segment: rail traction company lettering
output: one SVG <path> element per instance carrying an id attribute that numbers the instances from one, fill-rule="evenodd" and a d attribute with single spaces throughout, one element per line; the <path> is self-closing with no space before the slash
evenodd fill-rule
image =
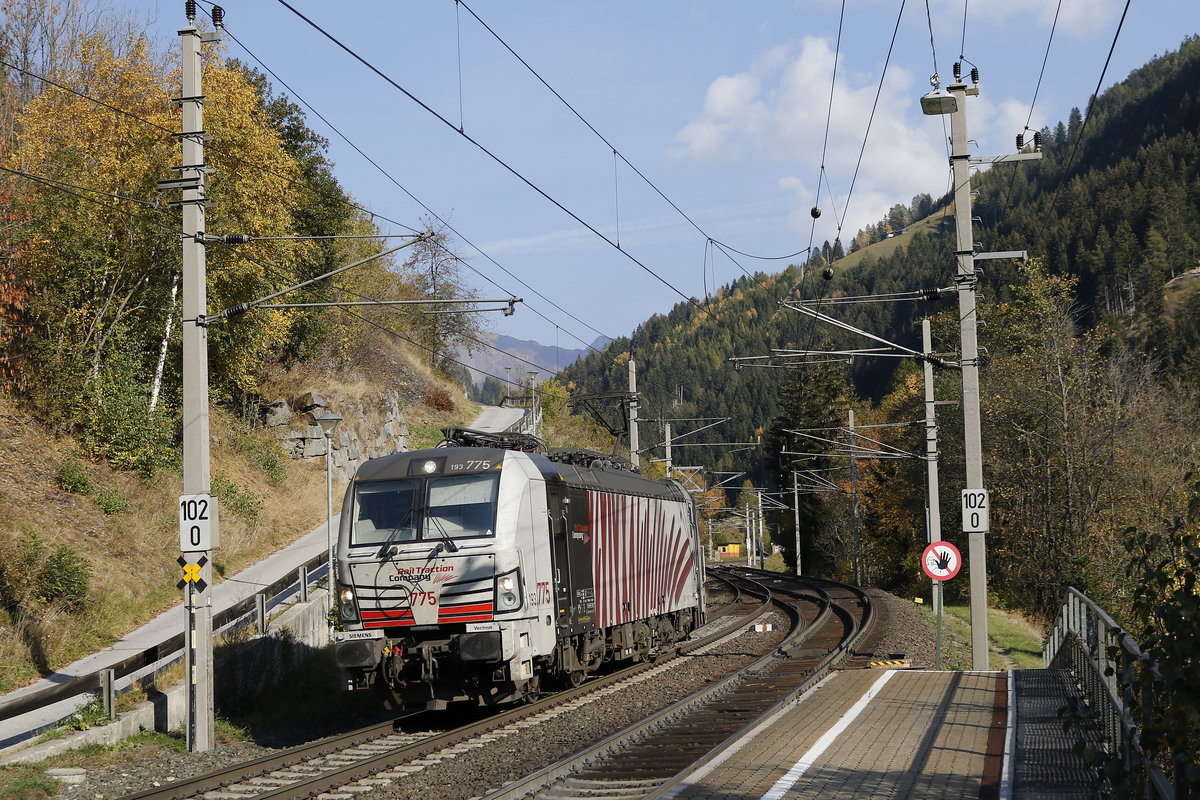
<path id="1" fill-rule="evenodd" d="M 426 577 L 440 573 L 448 573 L 453 572 L 455 568 L 450 565 L 441 564 L 434 566 L 422 566 L 412 567 L 396 566 L 396 574 L 402 576 Z"/>

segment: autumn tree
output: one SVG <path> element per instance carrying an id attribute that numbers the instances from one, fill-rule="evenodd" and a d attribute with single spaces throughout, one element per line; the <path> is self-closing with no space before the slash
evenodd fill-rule
<path id="1" fill-rule="evenodd" d="M 156 185 L 178 161 L 178 147 L 169 134 L 179 129 L 176 79 L 145 37 L 131 37 L 117 47 L 100 35 L 79 39 L 73 60 L 56 74 L 56 81 L 80 91 L 46 90 L 29 101 L 19 112 L 21 135 L 10 160 L 18 169 L 46 180 L 28 183 L 20 200 L 23 221 L 11 261 L 15 277 L 30 288 L 26 312 L 32 329 L 19 345 L 27 355 L 16 383 L 43 417 L 58 428 L 75 432 L 92 452 L 118 465 L 152 469 L 166 455 L 172 435 L 170 420 L 179 398 L 178 368 L 168 372 L 164 406 L 151 413 L 149 400 L 170 316 L 178 317 L 178 300 L 173 291 L 180 273 L 179 216 L 157 199 Z M 292 228 L 297 194 L 288 189 L 298 173 L 278 134 L 259 111 L 260 97 L 242 72 L 212 62 L 206 67 L 206 129 L 210 135 L 209 230 L 264 236 L 288 235 Z M 280 311 L 258 311 L 209 329 L 210 371 L 214 399 L 227 402 L 255 391 L 262 365 L 287 339 L 294 315 Z M 208 307 L 213 312 L 252 300 L 294 280 L 313 245 L 306 242 L 254 241 L 238 249 L 208 248 Z M 168 347 L 177 352 L 177 327 Z M 91 102 L 91 95 L 123 113 Z"/>
<path id="2" fill-rule="evenodd" d="M 1186 390 L 1162 382 L 1150 361 L 1127 348 L 1104 330 L 1081 334 L 1075 317 L 1072 280 L 1048 276 L 1038 260 L 1021 269 L 1023 284 L 1013 287 L 1013 300 L 996 308 L 984 342 L 992 356 L 982 388 L 993 502 L 991 553 L 995 588 L 1005 600 L 1048 614 L 1061 603 L 1065 586 L 1074 585 L 1115 610 L 1127 606 L 1130 588 L 1121 578 L 1127 557 L 1121 540 L 1126 527 L 1157 531 L 1185 506 L 1184 475 L 1197 466 L 1195 401 L 1184 400 Z"/>
<path id="3" fill-rule="evenodd" d="M 413 299 L 430 300 L 472 299 L 477 296 L 465 280 L 461 266 L 462 260 L 454 249 L 452 237 L 444 225 L 426 219 L 426 235 L 409 250 L 399 272 Z M 469 307 L 434 302 L 412 315 L 407 329 L 427 354 L 431 365 L 439 368 L 458 351 L 475 351 L 483 327 L 478 314 L 471 313 Z"/>

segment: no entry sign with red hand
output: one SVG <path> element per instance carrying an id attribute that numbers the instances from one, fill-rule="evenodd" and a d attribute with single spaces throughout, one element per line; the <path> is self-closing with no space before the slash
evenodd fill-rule
<path id="1" fill-rule="evenodd" d="M 921 559 L 921 566 L 926 575 L 935 581 L 947 581 L 956 576 L 961 568 L 962 560 L 959 550 L 951 543 L 944 541 L 939 541 L 926 546 Z"/>

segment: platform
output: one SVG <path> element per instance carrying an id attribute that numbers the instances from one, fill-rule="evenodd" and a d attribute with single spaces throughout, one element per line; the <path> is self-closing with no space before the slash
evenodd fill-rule
<path id="1" fill-rule="evenodd" d="M 735 743 L 662 796 L 708 800 L 786 800 L 880 797 L 899 798 L 1018 798 L 1071 798 L 1091 796 L 1087 773 L 1074 758 L 1061 726 L 1047 725 L 1048 703 L 1065 703 L 1063 691 L 1047 670 L 1019 670 L 1013 673 L 894 670 L 851 670 L 831 675 L 790 708 L 757 723 Z"/>

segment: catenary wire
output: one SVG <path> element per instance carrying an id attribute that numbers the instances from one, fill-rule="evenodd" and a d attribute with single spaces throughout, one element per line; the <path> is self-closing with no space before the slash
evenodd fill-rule
<path id="1" fill-rule="evenodd" d="M 480 25 L 581 122 L 623 162 L 647 185 L 698 232 L 706 238 L 723 245 L 731 251 L 755 260 L 785 260 L 806 251 L 780 256 L 764 256 L 747 253 L 732 247 L 711 237 L 698 223 L 668 196 L 618 149 L 557 90 L 535 69 L 463 0 L 455 0 L 456 6 L 461 5 Z M 745 268 L 735 262 L 745 273 Z"/>
<path id="2" fill-rule="evenodd" d="M 177 228 L 143 214 L 112 206 L 80 192 L 89 192 L 129 202 L 139 203 L 155 208 L 154 204 L 147 201 L 75 185 L 43 176 L 8 168 L 0 165 L 0 170 L 34 181 L 110 210 L 150 224 L 178 238 L 183 238 L 183 234 Z M 209 243 L 225 249 L 237 257 L 263 268 L 264 272 L 277 280 L 281 278 L 279 267 L 253 257 L 238 249 L 219 243 Z M 467 336 L 470 340 L 551 374 L 556 374 L 547 368 L 471 336 Z M 393 334 L 435 355 L 437 351 L 420 344 L 392 330 L 371 321 L 354 312 L 347 312 L 380 329 Z M 489 377 L 496 378 L 507 383 L 511 382 L 485 370 L 465 364 L 447 356 L 449 361 Z M 376 300 L 344 287 L 335 287 L 366 300 Z M 159 210 L 163 215 L 168 213 L 164 210 Z"/>
<path id="3" fill-rule="evenodd" d="M 551 300 L 507 269 L 479 247 L 405 187 L 381 165 L 373 159 L 335 125 L 323 115 L 268 66 L 226 27 L 225 33 L 235 42 L 281 86 L 378 171 L 448 230 L 491 263 L 515 280 L 522 286 L 569 318 L 589 329 L 598 336 L 608 339 L 612 338 L 603 333 Z M 454 259 L 488 282 L 506 292 L 513 293 L 454 253 L 449 253 Z M 598 352 L 591 344 L 564 327 L 565 332 L 588 349 Z M 547 322 L 558 325 L 539 310 L 527 303 L 532 311 Z"/>
<path id="4" fill-rule="evenodd" d="M 1029 131 L 1034 111 L 1047 64 L 1057 25 L 1062 5 L 1062 0 L 1058 0 L 1055 13 L 1038 77 L 1024 128 L 1024 131 Z M 1008 208 L 1019 165 L 1014 163 L 1012 174 L 1001 205 L 1000 217 L 1004 215 Z"/>
<path id="5" fill-rule="evenodd" d="M 349 47 L 295 8 L 285 0 L 276 0 L 282 5 L 369 70 L 407 97 L 444 125 L 457 132 L 466 140 L 542 197 L 565 213 L 589 231 L 610 245 L 629 260 L 680 296 L 688 304 L 692 305 L 707 316 L 713 316 L 707 307 L 676 287 L 628 251 L 619 247 L 610 239 L 563 204 L 468 134 L 458 131 L 452 123 Z"/>
<path id="6" fill-rule="evenodd" d="M 1049 208 L 1052 213 L 1056 205 L 1059 195 L 1082 142 L 1086 128 L 1092 117 L 1092 112 L 1099 97 L 1101 88 L 1131 4 L 1131 0 L 1126 1 L 1095 89 L 1090 99 L 1085 116 L 1052 198 Z M 1043 216 L 1038 232 L 1040 234 L 1046 223 L 1047 216 Z"/>
<path id="7" fill-rule="evenodd" d="M 70 194 L 85 200 L 96 201 L 69 189 L 104 195 L 125 201 L 138 203 L 157 209 L 156 203 L 142 199 L 129 197 L 113 193 L 56 180 L 45 176 L 35 175 L 6 167 L 0 166 L 0 170 L 57 188 L 65 190 Z M 170 129 L 94 97 L 81 92 L 0 59 L 0 63 L 9 68 L 43 81 L 50 85 L 117 113 L 142 123 L 156 128 L 168 133 L 173 133 Z M 294 185 L 298 185 L 316 194 L 320 193 L 298 181 L 279 174 L 264 166 L 224 153 L 236 161 L 245 165 L 250 166 L 285 179 Z M 473 337 L 467 337 L 479 344 L 487 347 L 531 366 L 535 366 L 552 374 L 557 374 L 545 367 L 529 361 L 486 342 L 477 339 Z M 372 216 L 415 231 L 416 229 L 385 217 L 361 206 L 355 207 Z M 455 363 L 492 377 L 498 377 L 478 368 L 470 367 L 455 360 L 451 359 Z M 134 215 L 121 209 L 114 209 L 110 206 L 99 204 L 106 208 L 116 210 L 137 217 L 141 217 L 142 221 L 153 222 L 143 215 Z M 179 235 L 178 231 L 175 227 L 168 228 L 164 225 L 153 223 L 174 234 Z M 298 237 L 253 237 L 257 239 L 293 239 Z M 355 237 L 353 238 L 390 238 L 386 235 L 377 236 Z M 346 238 L 348 237 L 326 236 L 324 237 L 303 237 L 306 238 Z M 220 149 L 210 145 L 210 149 L 222 154 Z M 420 347 L 424 347 L 408 339 L 404 339 Z M 577 339 L 582 343 L 590 347 L 587 342 Z M 241 257 L 246 258 L 245 253 L 238 253 Z M 365 299 L 374 299 L 361 295 L 357 295 Z M 599 336 L 605 336 L 601 332 L 595 331 Z M 469 267 L 471 265 L 461 262 Z M 259 266 L 265 266 L 262 262 Z M 278 273 L 274 274 L 278 277 Z"/>
<path id="8" fill-rule="evenodd" d="M 172 136 L 176 131 L 109 103 L 101 99 L 11 63 L 0 57 L 0 65 L 33 78 L 55 88 L 161 131 Z M 269 167 L 245 159 L 218 146 L 207 144 L 206 148 L 227 158 L 235 163 L 255 169 L 283 180 L 316 196 L 329 197 L 330 195 L 312 187 L 301 181 L 273 170 Z M 382 215 L 360 205 L 351 203 L 352 207 L 373 217 L 416 233 L 417 229 Z"/>
<path id="9" fill-rule="evenodd" d="M 642 261 L 617 245 L 614 241 L 585 220 L 522 173 L 469 134 L 460 131 L 445 117 L 385 73 L 290 4 L 287 0 L 275 0 L 282 5 L 335 45 L 443 124 L 453 130 L 532 190 L 611 246 L 644 271 L 682 298 L 685 302 L 694 303 L 692 298 Z"/>

